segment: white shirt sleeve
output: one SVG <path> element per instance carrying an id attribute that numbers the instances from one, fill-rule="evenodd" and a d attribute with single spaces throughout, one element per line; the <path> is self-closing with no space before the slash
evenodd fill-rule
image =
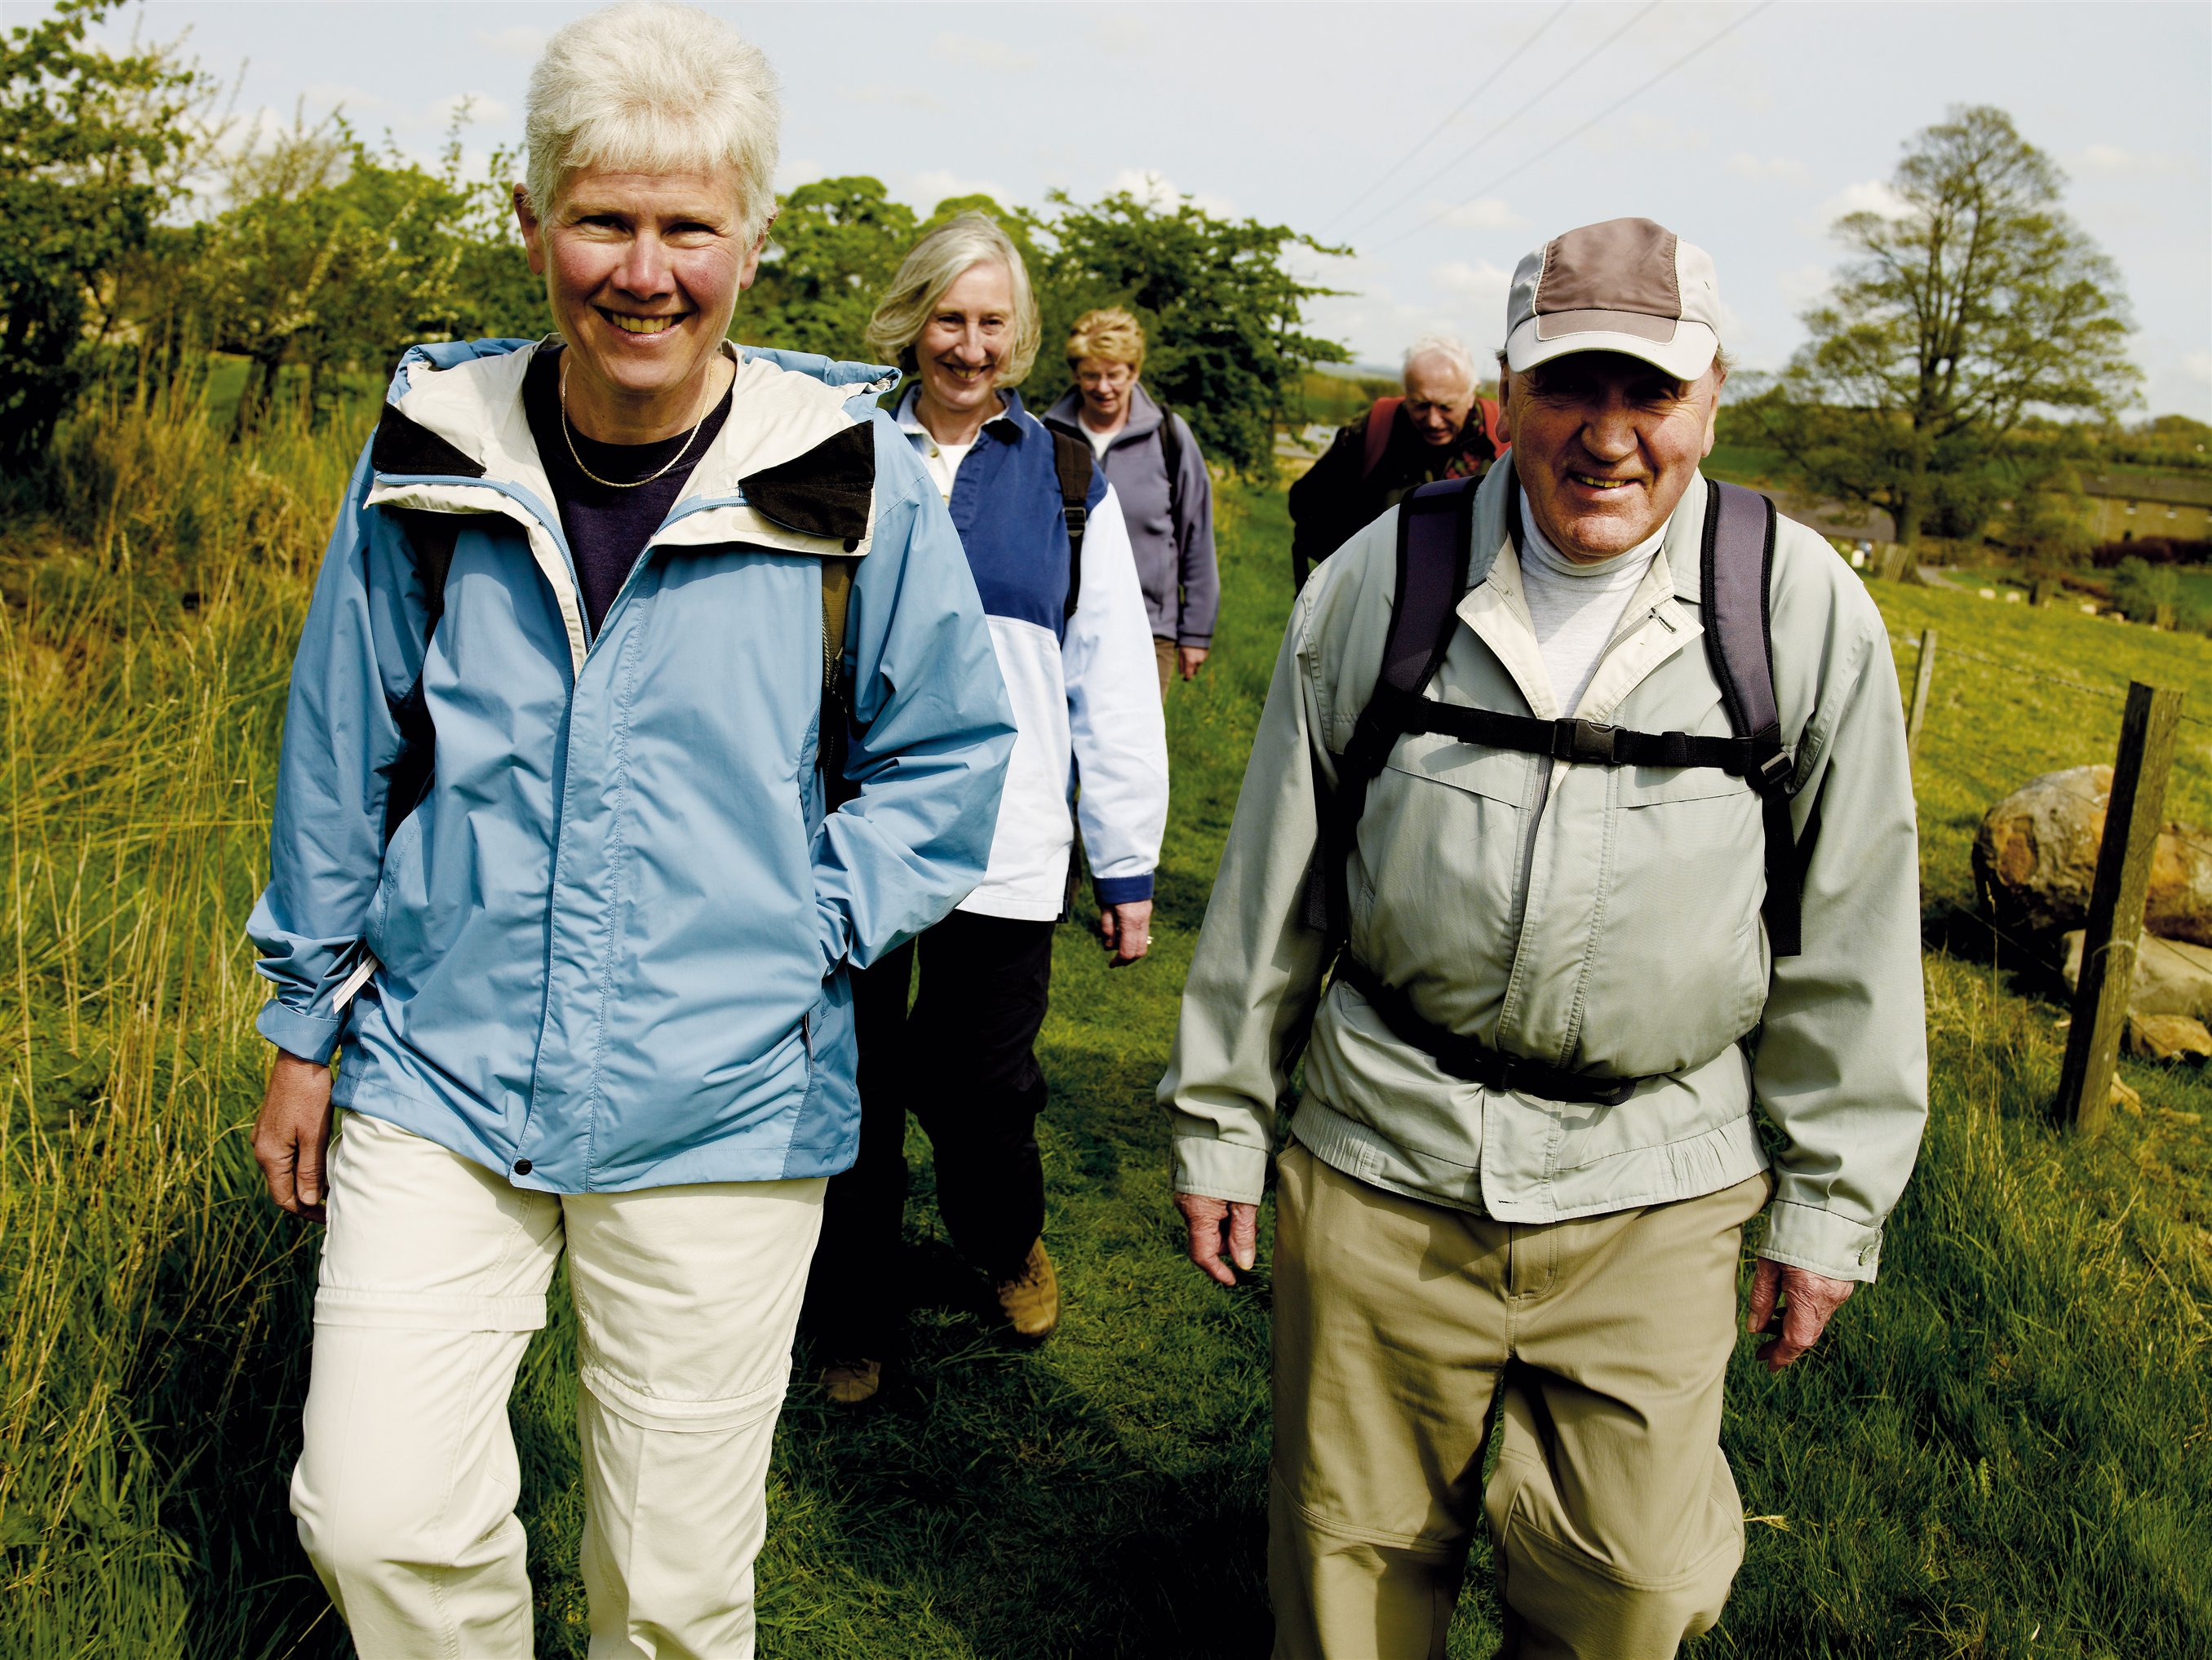
<path id="1" fill-rule="evenodd" d="M 1169 775 L 1164 720 L 1152 633 L 1118 498 L 1110 487 L 1089 519 L 1083 551 L 1080 594 L 1062 645 L 1062 668 L 1068 698 L 1071 740 L 1079 792 L 1077 816 L 1103 904 L 1149 900 L 1169 805 Z"/>

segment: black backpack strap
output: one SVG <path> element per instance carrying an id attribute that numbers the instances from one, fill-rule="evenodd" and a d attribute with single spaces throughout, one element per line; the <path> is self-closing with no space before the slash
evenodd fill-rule
<path id="1" fill-rule="evenodd" d="M 433 778 L 434 741 L 420 673 L 392 713 L 401 739 L 400 748 L 386 775 L 385 836 L 386 844 L 428 791 Z M 442 617 L 445 591 L 461 521 L 456 514 L 414 509 L 389 509 L 403 529 L 415 559 L 426 614 L 422 645 L 426 660 L 430 641 Z"/>
<path id="2" fill-rule="evenodd" d="M 817 742 L 817 766 L 823 779 L 825 811 L 833 811 L 860 792 L 847 775 L 844 764 L 848 752 L 853 692 L 843 668 L 848 611 L 857 560 L 851 556 L 824 555 L 820 561 L 823 624 L 823 674 Z"/>
<path id="3" fill-rule="evenodd" d="M 1179 531 L 1181 522 L 1182 492 L 1180 483 L 1180 470 L 1184 448 L 1174 413 L 1165 403 L 1158 404 L 1162 417 L 1158 435 L 1168 482 L 1171 535 Z"/>
<path id="4" fill-rule="evenodd" d="M 1802 948 L 1802 869 L 1790 814 L 1790 760 L 1784 750 L 1772 673 L 1770 588 L 1777 523 L 1774 504 L 1757 491 L 1710 480 L 1702 547 L 1702 591 L 1708 655 L 1732 728 L 1751 747 L 1749 780 L 1761 797 L 1765 837 L 1766 896 L 1764 911 L 1771 948 L 1777 956 L 1797 955 Z"/>
<path id="5" fill-rule="evenodd" d="M 1379 773 L 1394 744 L 1418 714 L 1423 690 L 1441 666 L 1458 624 L 1455 605 L 1470 582 L 1474 503 L 1478 480 L 1442 480 L 1420 487 L 1400 503 L 1395 547 L 1396 578 L 1390 621 L 1376 686 L 1338 762 L 1335 790 L 1323 806 L 1322 833 L 1304 900 L 1304 921 L 1323 930 L 1334 947 L 1349 934 L 1348 863 L 1369 784 Z"/>
<path id="6" fill-rule="evenodd" d="M 1063 619 L 1072 617 L 1079 603 L 1081 579 L 1081 560 L 1094 458 L 1088 443 L 1056 427 L 1048 427 L 1054 446 L 1054 464 L 1070 548 L 1069 579 Z"/>

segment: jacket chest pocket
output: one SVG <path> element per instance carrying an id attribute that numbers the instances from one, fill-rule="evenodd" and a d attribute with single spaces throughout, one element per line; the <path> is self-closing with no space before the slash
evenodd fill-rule
<path id="1" fill-rule="evenodd" d="M 1614 774 L 1607 815 L 1610 846 L 1601 922 L 1593 937 L 1583 1042 L 1584 1057 L 1633 1075 L 1674 1071 L 1709 1059 L 1756 1025 L 1766 996 L 1767 961 L 1759 918 L 1764 894 L 1764 833 L 1759 799 L 1745 781 L 1715 768 L 1624 768 Z"/>
<path id="2" fill-rule="evenodd" d="M 1474 972 L 1500 977 L 1510 962 L 1522 839 L 1536 783 L 1536 757 L 1462 744 L 1438 735 L 1421 734 L 1402 740 L 1371 785 L 1361 818 L 1352 881 L 1352 944 L 1358 956 L 1389 980 L 1445 960 L 1477 966 Z"/>

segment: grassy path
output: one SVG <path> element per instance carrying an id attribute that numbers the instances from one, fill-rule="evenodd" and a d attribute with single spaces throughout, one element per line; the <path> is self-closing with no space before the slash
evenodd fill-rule
<path id="1" fill-rule="evenodd" d="M 320 440 L 230 458 L 157 422 L 85 440 L 60 529 L 0 525 L 0 1655 L 313 1656 L 344 1650 L 291 1541 L 283 1482 L 294 1449 L 312 1239 L 265 1211 L 243 1144 L 264 1056 L 246 1027 L 258 997 L 238 926 L 258 877 L 284 666 L 347 455 Z M 2107 757 L 2128 674 L 2168 676 L 2212 717 L 2212 645 L 1928 590 L 1882 589 L 1903 664 L 1921 627 L 1946 641 L 1920 775 L 1935 1111 L 1923 1167 L 1893 1225 L 1882 1283 L 1846 1307 L 1827 1353 L 1778 1380 L 1738 1360 L 1724 1433 L 1754 1524 L 1735 1602 L 1698 1656 L 2194 1656 L 2212 1647 L 2212 1087 L 2130 1065 L 2146 1107 L 2089 1144 L 2044 1124 L 2061 1040 L 2049 977 L 1966 922 L 1966 845 L 1987 802 L 2039 769 Z M 1153 1089 L 1289 598 L 1280 495 L 1237 490 L 1224 499 L 1224 630 L 1205 675 L 1170 704 L 1176 791 L 1151 961 L 1111 975 L 1085 935 L 1063 930 L 1042 1051 L 1054 1095 L 1043 1134 L 1054 1245 L 1069 1301 L 1062 1334 L 1033 1354 L 999 1343 L 934 1221 L 925 1148 L 915 1138 L 913 1363 L 875 1411 L 834 1417 L 801 1378 L 783 1418 L 760 1582 L 764 1655 L 971 1657 L 1264 1656 L 1267 1275 L 1224 1294 L 1180 1263 Z M 514 1400 L 544 1654 L 582 1655 L 571 1320 L 560 1296 Z M 2174 810 L 2212 825 L 2212 726 L 2186 726 Z M 1486 1653 L 1495 1613 L 1479 1551 L 1451 1655 Z"/>

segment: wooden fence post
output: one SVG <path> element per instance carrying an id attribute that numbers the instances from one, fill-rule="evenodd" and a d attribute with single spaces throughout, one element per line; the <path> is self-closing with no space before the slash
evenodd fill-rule
<path id="1" fill-rule="evenodd" d="M 2133 682 L 2127 696 L 2096 871 L 2057 1105 L 2060 1118 L 2088 1132 L 2100 1130 L 2108 1115 L 2117 1055 L 2131 995 L 2151 865 L 2159 831 L 2182 700 L 2180 690 Z"/>
<path id="2" fill-rule="evenodd" d="M 1908 760 L 1916 758 L 1934 672 L 1936 641 L 1936 630 L 1923 630 L 1920 637 L 1918 658 L 1908 722 L 1907 737 Z"/>

